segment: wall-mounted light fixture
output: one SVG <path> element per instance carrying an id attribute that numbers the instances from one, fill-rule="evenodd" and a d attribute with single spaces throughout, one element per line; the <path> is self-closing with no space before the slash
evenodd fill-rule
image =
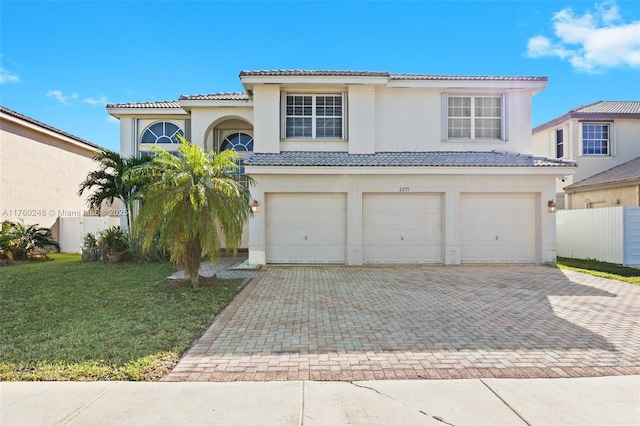
<path id="1" fill-rule="evenodd" d="M 551 213 L 555 213 L 557 210 L 557 205 L 553 200 L 549 200 L 548 203 L 548 212 Z"/>
<path id="2" fill-rule="evenodd" d="M 613 202 L 613 204 L 618 205 L 620 204 L 620 200 L 618 199 L 614 199 Z"/>
<path id="3" fill-rule="evenodd" d="M 255 215 L 255 213 L 259 213 L 259 205 L 257 200 L 254 200 L 251 205 L 251 210 Z"/>

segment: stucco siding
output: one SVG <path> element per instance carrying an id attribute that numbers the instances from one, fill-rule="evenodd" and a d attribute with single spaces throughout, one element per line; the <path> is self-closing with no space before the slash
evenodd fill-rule
<path id="1" fill-rule="evenodd" d="M 556 192 L 561 193 L 565 187 L 619 165 L 640 156 L 640 120 L 615 118 L 612 123 L 609 119 L 601 122 L 608 122 L 612 124 L 611 147 L 611 155 L 582 155 L 582 120 L 573 118 L 533 134 L 533 154 L 552 158 L 556 158 L 556 143 L 555 136 L 557 130 L 564 129 L 564 159 L 576 161 L 578 165 L 574 175 L 567 175 L 564 181 L 557 179 L 556 184 Z M 597 117 L 588 121 L 598 122 Z"/>
<path id="2" fill-rule="evenodd" d="M 573 209 L 613 207 L 620 205 L 640 207 L 640 186 L 635 185 L 626 187 L 587 191 L 569 194 L 570 205 L 566 208 Z M 615 200 L 619 201 L 616 204 Z"/>
<path id="3" fill-rule="evenodd" d="M 454 175 L 374 175 L 370 174 L 354 175 L 305 175 L 301 174 L 277 175 L 251 173 L 258 184 L 251 189 L 253 197 L 261 204 L 261 211 L 249 220 L 249 261 L 253 263 L 266 263 L 268 205 L 265 203 L 270 193 L 346 193 L 346 264 L 362 265 L 364 261 L 363 254 L 363 198 L 365 194 L 397 194 L 401 193 L 414 194 L 442 194 L 442 264 L 460 264 L 461 235 L 460 230 L 461 193 L 512 193 L 529 194 L 536 197 L 534 230 L 536 239 L 535 262 L 555 261 L 555 215 L 547 211 L 547 200 L 553 199 L 552 185 L 553 175 Z"/>
<path id="4" fill-rule="evenodd" d="M 95 154 L 94 150 L 63 141 L 46 132 L 41 132 L 3 120 L 0 141 L 0 212 L 3 220 L 16 220 L 23 219 L 25 223 L 51 227 L 55 224 L 58 216 L 81 216 L 87 208 L 86 197 L 77 196 L 79 185 L 96 166 L 92 159 Z"/>
<path id="5" fill-rule="evenodd" d="M 531 94 L 518 91 L 484 91 L 432 89 L 376 88 L 376 118 L 375 122 L 376 148 L 377 152 L 400 151 L 468 151 L 507 150 L 512 152 L 531 153 Z M 447 140 L 443 133 L 443 128 L 446 124 L 443 118 L 446 114 L 443 96 L 447 94 L 479 94 L 496 95 L 505 93 L 505 120 L 506 140 L 488 141 L 484 140 L 464 141 L 455 141 Z"/>

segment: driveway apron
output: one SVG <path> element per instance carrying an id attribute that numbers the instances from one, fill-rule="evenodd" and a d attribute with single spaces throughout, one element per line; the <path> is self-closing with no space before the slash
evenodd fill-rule
<path id="1" fill-rule="evenodd" d="M 640 374 L 640 287 L 540 265 L 458 266 L 269 266 L 263 269 L 216 319 L 209 329 L 164 380 L 173 381 L 371 380 L 376 379 L 407 379 L 580 377 Z"/>

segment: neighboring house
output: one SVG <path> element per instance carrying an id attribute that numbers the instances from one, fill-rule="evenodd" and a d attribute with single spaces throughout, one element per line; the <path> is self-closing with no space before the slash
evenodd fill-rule
<path id="1" fill-rule="evenodd" d="M 600 173 L 577 182 L 564 188 L 568 198 L 567 208 L 574 209 L 609 207 L 621 206 L 640 207 L 640 156 L 634 159 Z"/>
<path id="2" fill-rule="evenodd" d="M 575 109 L 533 129 L 533 140 L 534 154 L 548 157 L 575 161 L 578 165 L 575 175 L 563 177 L 556 182 L 556 201 L 559 208 L 571 209 L 592 207 L 581 202 L 569 204 L 569 197 L 564 188 L 640 156 L 640 101 L 600 101 Z"/>
<path id="3" fill-rule="evenodd" d="M 547 77 L 443 76 L 350 71 L 242 71 L 239 76 L 246 92 L 182 96 L 177 101 L 115 104 L 106 106 L 109 113 L 121 121 L 121 153 L 141 156 L 152 143 L 174 151 L 177 147 L 175 135 L 180 132 L 195 144 L 216 151 L 232 148 L 241 153 L 244 170 L 257 182 L 251 189 L 258 212 L 249 220 L 246 245 L 249 251 L 249 263 L 330 263 L 354 265 L 384 263 L 540 263 L 555 260 L 555 215 L 549 211 L 555 195 L 555 179 L 575 173 L 575 163 L 531 156 L 531 97 L 547 87 Z"/>
<path id="4" fill-rule="evenodd" d="M 26 224 L 37 224 L 41 226 L 51 228 L 56 239 L 60 242 L 59 227 L 60 218 L 69 217 L 82 217 L 88 209 L 86 202 L 87 194 L 82 197 L 78 196 L 79 185 L 97 165 L 92 159 L 100 147 L 92 143 L 6 108 L 0 106 L 0 220 L 22 221 Z"/>

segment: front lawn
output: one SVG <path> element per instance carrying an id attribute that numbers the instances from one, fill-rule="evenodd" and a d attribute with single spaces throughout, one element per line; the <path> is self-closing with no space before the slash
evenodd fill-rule
<path id="1" fill-rule="evenodd" d="M 217 315 L 235 295 L 242 280 L 209 280 L 208 285 L 194 290 L 187 282 L 167 280 L 176 267 L 168 263 L 127 263 L 81 262 L 80 255 L 56 254 L 51 256 L 52 260 L 0 268 L 0 380 L 158 380 L 167 374 L 176 364 L 181 356 L 206 329 Z"/>
<path id="2" fill-rule="evenodd" d="M 640 285 L 640 269 L 627 267 L 621 265 L 598 261 L 558 257 L 556 261 L 557 266 L 564 269 L 572 270 L 604 278 L 627 282 L 633 284 Z"/>

